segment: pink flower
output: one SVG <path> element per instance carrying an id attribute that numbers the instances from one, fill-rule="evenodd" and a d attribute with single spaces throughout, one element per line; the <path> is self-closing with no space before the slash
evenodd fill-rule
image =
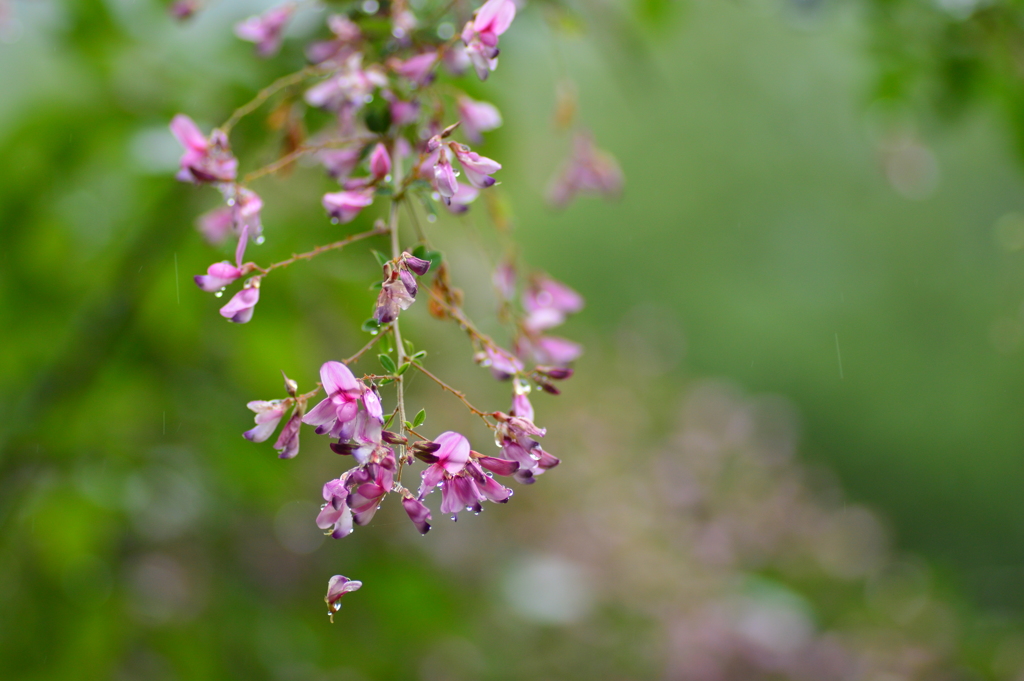
<path id="1" fill-rule="evenodd" d="M 253 442 L 263 442 L 271 436 L 287 410 L 287 405 L 280 400 L 271 401 L 251 401 L 246 405 L 250 410 L 256 413 L 255 419 L 256 427 L 243 433 L 244 437 Z"/>
<path id="2" fill-rule="evenodd" d="M 340 609 L 341 605 L 340 600 L 344 594 L 357 590 L 363 585 L 360 581 L 351 580 L 341 575 L 335 575 L 329 581 L 328 591 L 324 601 L 328 604 L 329 609 L 328 613 L 331 621 L 333 624 L 333 615 Z"/>
<path id="3" fill-rule="evenodd" d="M 438 157 L 433 169 L 434 181 L 434 185 L 440 195 L 446 204 L 450 203 L 451 199 L 455 194 L 458 188 L 458 182 L 453 167 L 452 167 L 445 150 L 442 148 L 438 150 Z"/>
<path id="4" fill-rule="evenodd" d="M 215 292 L 221 290 L 242 276 L 241 270 L 225 261 L 224 262 L 216 263 L 209 267 L 206 275 L 196 275 L 194 279 L 198 287 L 204 291 L 209 292 Z"/>
<path id="5" fill-rule="evenodd" d="M 439 447 L 433 454 L 433 463 L 422 472 L 422 482 L 419 490 L 418 499 L 423 500 L 447 476 L 454 476 L 463 470 L 469 460 L 471 450 L 469 441 L 461 434 L 451 431 L 447 431 L 437 436 L 434 441 Z"/>
<path id="6" fill-rule="evenodd" d="M 375 178 L 382 179 L 390 173 L 391 169 L 391 160 L 386 147 L 382 143 L 378 143 L 374 148 L 370 155 L 369 164 L 370 170 Z"/>
<path id="7" fill-rule="evenodd" d="M 301 423 L 303 415 L 302 403 L 298 403 L 296 407 L 283 428 L 273 446 L 279 453 L 279 458 L 284 459 L 289 459 L 293 458 L 298 454 L 299 448 L 299 435 Z"/>
<path id="8" fill-rule="evenodd" d="M 467 212 L 471 203 L 479 196 L 479 191 L 475 188 L 465 184 L 457 183 L 457 188 L 454 194 L 450 199 L 450 203 L 447 206 L 450 212 L 457 215 Z"/>
<path id="9" fill-rule="evenodd" d="M 476 101 L 464 96 L 458 98 L 457 104 L 463 131 L 471 142 L 478 143 L 482 141 L 482 132 L 493 130 L 503 125 L 500 113 L 494 105 L 484 102 Z"/>
<path id="10" fill-rule="evenodd" d="M 466 46 L 466 52 L 480 79 L 485 80 L 491 71 L 496 70 L 498 51 L 498 37 L 507 30 L 515 16 L 516 10 L 513 0 L 488 0 L 485 4 L 479 8 L 474 19 L 466 24 L 461 37 Z"/>
<path id="11" fill-rule="evenodd" d="M 379 67 L 375 65 L 366 68 L 362 68 L 362 54 L 354 53 L 347 57 L 342 67 L 325 80 L 306 91 L 305 100 L 312 106 L 338 112 L 360 109 L 377 88 L 386 87 L 388 82 L 385 72 Z"/>
<path id="12" fill-rule="evenodd" d="M 431 51 L 413 57 L 404 61 L 395 59 L 389 60 L 389 67 L 400 76 L 419 86 L 427 85 L 433 78 L 433 69 L 438 61 L 438 55 L 436 51 Z"/>
<path id="13" fill-rule="evenodd" d="M 191 118 L 178 113 L 172 120 L 170 126 L 171 132 L 186 149 L 180 161 L 180 169 L 175 178 L 181 181 L 198 183 L 211 182 L 230 182 L 235 179 L 237 170 L 237 161 L 229 151 L 227 138 L 220 130 L 214 130 L 209 139 L 204 136 Z"/>
<path id="14" fill-rule="evenodd" d="M 515 395 L 513 402 L 513 408 L 510 415 L 499 414 L 499 423 L 496 435 L 502 448 L 505 460 L 516 462 L 520 466 L 514 473 L 516 479 L 523 484 L 531 484 L 535 477 L 558 465 L 561 461 L 543 450 L 535 437 L 543 437 L 546 431 L 533 423 L 533 409 L 526 395 Z"/>
<path id="15" fill-rule="evenodd" d="M 318 152 L 319 161 L 323 164 L 329 175 L 340 182 L 346 179 L 360 162 L 362 149 L 358 146 L 339 149 L 328 149 Z"/>
<path id="16" fill-rule="evenodd" d="M 295 4 L 290 3 L 271 9 L 258 16 L 251 17 L 235 25 L 235 35 L 243 40 L 256 43 L 258 54 L 263 57 L 268 57 L 276 53 L 280 48 L 284 26 L 295 9 Z"/>
<path id="17" fill-rule="evenodd" d="M 316 42 L 309 45 L 305 52 L 307 57 L 314 65 L 330 60 L 340 61 L 351 55 L 355 49 L 351 45 L 360 39 L 361 33 L 358 25 L 342 15 L 333 14 L 329 16 L 327 20 L 328 27 L 337 38 L 333 40 Z"/>
<path id="18" fill-rule="evenodd" d="M 318 434 L 334 430 L 336 426 L 345 424 L 354 420 L 358 412 L 358 403 L 364 391 L 364 387 L 344 364 L 336 361 L 328 361 L 322 365 L 320 372 L 321 382 L 328 396 L 304 416 L 303 422 L 317 427 Z"/>
<path id="19" fill-rule="evenodd" d="M 367 207 L 373 203 L 373 197 L 372 190 L 360 190 L 356 191 L 345 191 L 325 194 L 321 202 L 333 221 L 344 223 L 352 221 L 363 208 Z"/>
<path id="20" fill-rule="evenodd" d="M 391 491 L 394 481 L 394 473 L 396 469 L 394 453 L 390 453 L 378 463 L 369 463 L 362 467 L 351 472 L 349 479 L 350 491 L 348 499 L 348 505 L 352 512 L 354 523 L 361 526 L 367 524 L 371 520 L 384 496 Z"/>
<path id="21" fill-rule="evenodd" d="M 331 536 L 337 540 L 350 534 L 353 528 L 353 516 L 347 502 L 349 496 L 348 483 L 349 471 L 337 479 L 329 481 L 323 486 L 323 497 L 326 501 L 316 519 L 317 526 L 324 530 L 331 529 Z"/>
<path id="22" fill-rule="evenodd" d="M 392 124 L 396 126 L 401 127 L 415 122 L 419 119 L 420 107 L 418 101 L 405 101 L 387 92 L 384 96 L 388 99 Z"/>
<path id="23" fill-rule="evenodd" d="M 221 308 L 219 312 L 224 317 L 235 323 L 246 323 L 251 320 L 255 306 L 259 299 L 259 289 L 258 282 L 237 292 L 226 305 Z"/>
<path id="24" fill-rule="evenodd" d="M 184 21 L 190 19 L 200 8 L 200 4 L 199 0 L 175 0 L 168 8 L 169 15 L 180 21 Z"/>
<path id="25" fill-rule="evenodd" d="M 523 371 L 524 368 L 522 362 L 506 350 L 492 345 L 487 345 L 484 350 L 478 358 L 478 362 L 482 365 L 490 368 L 493 376 L 498 380 L 506 380 Z"/>
<path id="26" fill-rule="evenodd" d="M 490 175 L 500 170 L 502 166 L 494 160 L 484 157 L 470 150 L 467 146 L 453 142 L 448 145 L 456 156 L 463 168 L 467 181 L 473 186 L 479 188 L 486 188 L 491 186 L 496 182 Z"/>
<path id="27" fill-rule="evenodd" d="M 196 222 L 196 226 L 198 230 L 208 242 L 214 245 L 218 245 L 224 242 L 231 231 L 234 223 L 233 212 L 231 208 L 226 206 L 221 206 L 199 216 Z"/>
<path id="28" fill-rule="evenodd" d="M 514 298 L 517 284 L 517 272 L 514 262 L 510 259 L 503 259 L 497 266 L 492 276 L 492 281 L 499 294 L 504 301 L 510 301 Z"/>
<path id="29" fill-rule="evenodd" d="M 427 521 L 431 519 L 431 513 L 425 504 L 416 498 L 408 497 L 402 500 L 404 509 L 420 533 L 425 534 L 429 531 L 430 525 Z"/>
<path id="30" fill-rule="evenodd" d="M 550 336 L 521 336 L 517 342 L 517 354 L 522 357 L 532 356 L 536 364 L 561 366 L 573 362 L 583 353 L 582 345 L 560 337 Z"/>
<path id="31" fill-rule="evenodd" d="M 614 198 L 621 194 L 624 178 L 621 170 L 613 157 L 594 146 L 591 136 L 585 133 L 579 133 L 574 140 L 574 150 L 569 160 L 561 169 L 552 182 L 549 191 L 549 200 L 557 206 L 564 206 L 579 192 L 595 193 Z"/>
<path id="32" fill-rule="evenodd" d="M 570 314 L 578 313 L 585 304 L 581 295 L 569 287 L 546 276 L 539 276 L 532 279 L 530 285 L 524 293 L 522 302 L 527 314 L 524 324 L 529 331 L 534 332 L 542 331 L 562 324 Z"/>

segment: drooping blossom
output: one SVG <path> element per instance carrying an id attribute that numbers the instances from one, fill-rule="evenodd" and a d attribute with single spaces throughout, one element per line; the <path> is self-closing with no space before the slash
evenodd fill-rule
<path id="1" fill-rule="evenodd" d="M 538 427 L 533 422 L 534 414 L 533 409 L 526 395 L 517 393 L 513 400 L 513 407 L 509 415 L 498 414 L 498 428 L 496 436 L 503 453 L 503 459 L 519 463 L 519 468 L 514 472 L 514 476 L 520 483 L 531 484 L 536 477 L 559 464 L 560 460 L 543 450 L 536 438 L 545 436 L 546 430 Z"/>
<path id="2" fill-rule="evenodd" d="M 461 123 L 461 127 L 466 136 L 471 142 L 480 143 L 483 139 L 481 133 L 496 129 L 502 125 L 502 119 L 500 113 L 496 107 L 490 103 L 473 100 L 465 96 L 460 96 L 457 101 L 457 105 Z"/>
<path id="3" fill-rule="evenodd" d="M 450 197 L 450 201 L 447 205 L 448 210 L 454 214 L 458 215 L 467 212 L 470 204 L 478 198 L 479 194 L 479 190 L 471 186 L 461 183 L 457 183 L 457 187 L 455 193 Z"/>
<path id="4" fill-rule="evenodd" d="M 595 193 L 614 198 L 621 193 L 624 180 L 622 172 L 616 160 L 609 154 L 598 149 L 594 144 L 591 136 L 586 133 L 578 133 L 574 141 L 573 152 L 571 157 L 554 178 L 550 186 L 548 196 L 550 201 L 557 206 L 564 206 L 579 193 Z"/>
<path id="5" fill-rule="evenodd" d="M 327 361 L 320 368 L 321 383 L 328 396 L 303 417 L 303 422 L 317 427 L 317 434 L 332 431 L 356 418 L 358 411 L 358 404 L 364 392 L 364 387 L 343 363 L 335 361 Z"/>
<path id="6" fill-rule="evenodd" d="M 391 172 L 391 159 L 386 147 L 382 143 L 378 143 L 370 154 L 369 163 L 370 170 L 373 176 L 381 180 Z"/>
<path id="7" fill-rule="evenodd" d="M 332 219 L 342 223 L 350 222 L 358 215 L 360 211 L 373 203 L 373 195 L 372 190 L 355 190 L 324 194 L 322 204 Z"/>
<path id="8" fill-rule="evenodd" d="M 254 282 L 253 285 L 245 287 L 236 293 L 219 311 L 222 316 L 235 323 L 246 323 L 251 320 L 255 306 L 259 299 L 259 290 L 258 282 Z"/>
<path id="9" fill-rule="evenodd" d="M 194 280 L 198 287 L 204 291 L 209 292 L 215 292 L 221 290 L 242 276 L 242 271 L 226 261 L 210 265 L 206 275 L 195 275 Z"/>
<path id="10" fill-rule="evenodd" d="M 244 437 L 253 442 L 265 442 L 273 433 L 289 407 L 283 400 L 266 401 L 258 400 L 248 402 L 246 406 L 252 411 L 256 413 L 255 419 L 256 427 L 243 433 Z"/>
<path id="11" fill-rule="evenodd" d="M 498 380 L 506 380 L 523 371 L 524 367 L 522 362 L 510 352 L 494 345 L 487 344 L 481 353 L 477 355 L 477 362 L 483 366 L 489 367 L 494 377 Z"/>
<path id="12" fill-rule="evenodd" d="M 323 530 L 331 530 L 331 536 L 336 539 L 343 538 L 352 532 L 353 526 L 353 516 L 348 504 L 349 491 L 348 482 L 349 471 L 337 479 L 328 481 L 323 487 L 323 497 L 326 503 L 322 506 L 316 520 L 317 526 Z"/>
<path id="13" fill-rule="evenodd" d="M 361 465 L 368 463 L 375 455 L 379 458 L 391 450 L 382 444 L 382 426 L 379 420 L 371 415 L 366 411 L 358 413 L 355 418 L 338 432 L 339 442 L 331 444 L 331 449 L 339 454 L 350 455 Z"/>
<path id="14" fill-rule="evenodd" d="M 392 489 L 396 467 L 395 455 L 391 452 L 378 462 L 371 462 L 351 472 L 349 478 L 350 492 L 348 500 L 348 505 L 352 512 L 355 524 L 362 526 L 368 524 L 376 512 L 384 496 Z"/>
<path id="15" fill-rule="evenodd" d="M 517 355 L 521 357 L 531 357 L 536 364 L 563 366 L 576 360 L 582 355 L 583 347 L 579 344 L 564 338 L 545 335 L 523 334 L 517 339 L 516 346 Z"/>
<path id="16" fill-rule="evenodd" d="M 420 106 L 419 102 L 415 100 L 407 101 L 400 98 L 391 93 L 385 93 L 384 96 L 389 102 L 390 115 L 392 124 L 399 127 L 405 126 L 413 123 L 418 120 L 420 113 Z"/>
<path id="17" fill-rule="evenodd" d="M 395 263 L 386 263 L 384 267 L 384 279 L 374 312 L 374 318 L 378 324 L 385 324 L 394 321 L 402 310 L 408 309 L 413 303 L 418 292 L 418 284 L 413 274 L 420 276 L 424 275 L 429 270 L 430 262 L 413 256 L 404 252 L 402 257 Z"/>
<path id="18" fill-rule="evenodd" d="M 513 0 L 488 0 L 477 11 L 475 17 L 465 25 L 461 37 L 466 46 L 466 52 L 480 79 L 485 80 L 491 71 L 495 71 L 499 51 L 497 47 L 499 38 L 509 27 L 515 16 L 516 8 Z"/>
<path id="19" fill-rule="evenodd" d="M 429 83 L 433 78 L 433 70 L 438 61 L 438 55 L 435 50 L 414 56 L 404 61 L 396 59 L 389 60 L 388 66 L 398 75 L 421 87 Z"/>
<path id="20" fill-rule="evenodd" d="M 446 204 L 450 204 L 452 198 L 455 194 L 458 188 L 458 184 L 457 177 L 451 164 L 444 148 L 440 148 L 437 152 L 438 154 L 437 159 L 433 168 L 433 183 L 439 194 Z"/>
<path id="21" fill-rule="evenodd" d="M 215 182 L 233 182 L 236 176 L 238 162 L 230 152 L 227 137 L 219 130 L 214 130 L 209 138 L 205 137 L 190 117 L 178 113 L 171 121 L 170 128 L 173 134 L 186 150 L 180 160 L 180 169 L 176 176 L 179 181 L 196 183 Z"/>
<path id="22" fill-rule="evenodd" d="M 329 615 L 332 623 L 333 621 L 333 614 L 337 612 L 341 606 L 340 600 L 344 594 L 357 590 L 362 587 L 362 582 L 348 579 L 347 577 L 340 575 L 335 575 L 329 581 L 328 589 L 325 600 L 329 608 Z"/>
<path id="23" fill-rule="evenodd" d="M 359 26 L 343 15 L 333 14 L 327 18 L 327 26 L 335 36 L 333 40 L 310 43 L 306 50 L 306 56 L 312 64 L 319 64 L 329 60 L 342 61 L 353 53 L 355 49 L 354 45 L 361 37 Z"/>
<path id="24" fill-rule="evenodd" d="M 402 502 L 404 508 L 410 519 L 421 534 L 426 534 L 429 530 L 431 526 L 428 522 L 431 518 L 431 512 L 423 502 L 413 497 L 405 497 Z"/>
<path id="25" fill-rule="evenodd" d="M 348 178 L 361 159 L 361 149 L 359 145 L 338 149 L 325 149 L 318 152 L 318 158 L 325 168 L 330 176 L 341 182 Z"/>
<path id="26" fill-rule="evenodd" d="M 504 258 L 496 267 L 492 276 L 492 281 L 501 298 L 505 301 L 510 301 L 514 298 L 517 284 L 517 272 L 514 262 L 508 258 Z"/>
<path id="27" fill-rule="evenodd" d="M 502 168 L 501 164 L 487 157 L 483 157 L 472 151 L 467 146 L 452 142 L 449 146 L 462 166 L 467 180 L 473 186 L 479 188 L 487 188 L 495 184 L 495 179 L 489 176 Z"/>
<path id="28" fill-rule="evenodd" d="M 175 20 L 184 21 L 190 19 L 200 9 L 201 5 L 200 0 L 175 0 L 168 8 L 168 12 Z"/>
<path id="29" fill-rule="evenodd" d="M 537 332 L 549 329 L 564 323 L 568 315 L 577 313 L 583 308 L 584 302 L 583 297 L 568 286 L 546 276 L 536 276 L 531 279 L 530 284 L 524 292 L 521 300 L 527 315 L 523 323 L 529 332 Z"/>
<path id="30" fill-rule="evenodd" d="M 299 448 L 299 435 L 304 409 L 304 402 L 299 401 L 296 405 L 292 413 L 272 447 L 279 452 L 279 458 L 284 459 L 289 459 L 293 458 L 298 454 Z"/>
<path id="31" fill-rule="evenodd" d="M 453 431 L 446 431 L 434 438 L 434 443 L 438 444 L 438 449 L 431 454 L 432 463 L 421 473 L 422 481 L 417 499 L 422 500 L 430 493 L 448 476 L 454 476 L 461 472 L 469 461 L 471 448 L 468 440 L 462 435 Z"/>
<path id="32" fill-rule="evenodd" d="M 202 214 L 196 219 L 196 226 L 198 230 L 211 245 L 221 245 L 232 231 L 234 223 L 231 207 L 222 206 Z"/>
<path id="33" fill-rule="evenodd" d="M 234 29 L 236 36 L 245 41 L 256 43 L 257 53 L 262 57 L 268 57 L 278 52 L 281 44 L 283 30 L 288 20 L 296 8 L 295 4 L 289 3 L 269 9 L 261 15 L 250 17 L 235 25 Z"/>
<path id="34" fill-rule="evenodd" d="M 377 88 L 387 87 L 388 81 L 384 70 L 375 64 L 363 69 L 361 53 L 354 53 L 346 58 L 343 67 L 326 79 L 306 91 L 305 100 L 312 106 L 340 113 L 347 109 L 356 110 L 361 108 Z"/>

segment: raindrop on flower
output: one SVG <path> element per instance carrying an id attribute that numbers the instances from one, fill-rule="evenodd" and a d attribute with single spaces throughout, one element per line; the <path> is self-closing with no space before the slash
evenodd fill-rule
<path id="1" fill-rule="evenodd" d="M 215 297 L 219 298 L 223 296 L 224 290 L 225 289 L 222 289 L 214 293 Z"/>
<path id="2" fill-rule="evenodd" d="M 331 605 L 332 610 L 335 612 L 339 611 L 342 605 L 341 601 L 340 600 L 335 602 Z"/>

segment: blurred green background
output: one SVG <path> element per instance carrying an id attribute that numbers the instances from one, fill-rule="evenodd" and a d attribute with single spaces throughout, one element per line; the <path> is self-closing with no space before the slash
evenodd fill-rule
<path id="1" fill-rule="evenodd" d="M 439 518 L 425 539 L 388 505 L 370 526 L 339 542 L 322 539 L 313 524 L 323 482 L 343 470 L 323 442 L 307 434 L 300 457 L 288 462 L 238 436 L 252 423 L 244 402 L 281 396 L 281 368 L 308 390 L 322 361 L 351 354 L 367 338 L 358 326 L 371 312 L 376 262 L 360 248 L 293 267 L 268 281 L 252 324 L 227 325 L 189 278 L 225 255 L 203 243 L 192 224 L 218 197 L 172 180 L 179 150 L 165 127 L 174 113 L 187 112 L 209 130 L 272 78 L 302 66 L 298 40 L 272 61 L 257 61 L 229 27 L 265 5 L 218 1 L 182 26 L 158 2 L 14 2 L 0 49 L 0 677 L 86 679 L 853 678 L 780 666 L 761 677 L 743 666 L 701 676 L 691 659 L 658 599 L 701 613 L 700 569 L 687 539 L 656 562 L 646 552 L 689 536 L 689 502 L 661 502 L 652 466 L 688 461 L 701 414 L 766 413 L 766 432 L 784 431 L 798 456 L 751 489 L 784 489 L 792 473 L 809 499 L 800 509 L 809 516 L 853 508 L 870 528 L 841 541 L 849 566 L 870 553 L 856 542 L 876 536 L 878 561 L 852 570 L 793 567 L 790 548 L 726 561 L 731 579 L 706 592 L 797 603 L 813 631 L 891 629 L 922 638 L 946 672 L 909 666 L 857 672 L 856 678 L 1013 678 L 1024 669 L 1024 642 L 1017 630 L 1024 605 L 1024 211 L 1018 137 L 1015 4 L 750 2 L 529 7 L 502 41 L 501 68 L 472 94 L 499 105 L 506 122 L 481 151 L 502 161 L 502 189 L 526 260 L 584 293 L 589 307 L 565 329 L 588 348 L 562 398 L 537 397 L 538 419 L 562 465 L 504 505 L 454 524 Z M 544 205 L 544 190 L 571 143 L 552 123 L 557 85 L 571 79 L 577 87 L 581 122 L 619 159 L 628 180 L 621 202 L 583 198 L 561 213 Z M 317 200 L 331 185 L 313 168 L 299 168 L 287 178 L 262 180 L 267 241 L 249 254 L 266 264 L 371 224 L 371 213 L 352 226 L 330 226 Z M 416 306 L 407 315 L 409 332 L 437 370 L 489 408 L 504 409 L 508 391 L 471 363 L 469 343 Z M 494 302 L 482 284 L 498 251 L 482 210 L 463 221 L 442 219 L 431 227 L 475 313 L 486 318 Z M 428 407 L 428 432 L 457 428 L 483 443 L 488 437 L 444 394 L 414 383 L 414 398 Z M 259 116 L 237 128 L 239 156 L 252 168 L 278 153 Z M 365 583 L 329 628 L 320 603 L 328 576 L 340 572 Z M 572 583 L 590 585 L 551 612 L 521 595 Z M 754 429 L 734 442 L 723 425 L 727 446 L 767 452 L 780 437 Z M 694 523 L 736 507 L 757 518 L 753 492 L 696 513 Z M 291 31 L 308 35 L 324 17 L 313 11 Z M 620 507 L 590 540 L 586 522 Z M 811 545 L 846 534 L 816 528 Z"/>

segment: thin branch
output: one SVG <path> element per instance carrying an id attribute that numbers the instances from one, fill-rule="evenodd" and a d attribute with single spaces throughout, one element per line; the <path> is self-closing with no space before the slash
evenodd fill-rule
<path id="1" fill-rule="evenodd" d="M 225 135 L 229 135 L 231 130 L 242 118 L 256 110 L 268 99 L 282 89 L 297 84 L 310 77 L 324 73 L 323 67 L 314 65 L 305 68 L 297 72 L 281 77 L 257 93 L 253 99 L 236 109 L 228 120 L 219 128 Z"/>
<path id="2" fill-rule="evenodd" d="M 457 397 L 471 412 L 480 417 L 489 428 L 493 430 L 494 426 L 488 419 L 489 413 L 483 411 L 477 408 L 469 402 L 464 393 L 450 386 L 442 380 L 418 363 L 414 362 L 413 367 L 431 379 L 442 388 Z"/>
<path id="3" fill-rule="evenodd" d="M 272 174 L 289 165 L 299 158 L 307 154 L 327 149 L 342 147 L 359 142 L 365 142 L 373 138 L 366 138 L 358 136 L 339 140 L 335 140 L 318 145 L 301 146 L 276 160 L 245 175 L 240 183 L 246 185 L 267 175 Z"/>
<path id="4" fill-rule="evenodd" d="M 349 358 L 341 360 L 343 364 L 348 365 L 357 361 L 363 354 L 369 350 L 385 336 L 388 329 L 381 329 L 369 342 Z"/>
<path id="5" fill-rule="evenodd" d="M 387 229 L 374 228 L 370 230 L 352 235 L 336 242 L 316 247 L 311 251 L 300 254 L 294 254 L 288 259 L 274 263 L 266 268 L 256 267 L 264 276 L 273 270 L 288 266 L 300 260 L 309 260 L 316 256 L 328 251 L 340 249 L 350 244 L 370 237 L 387 233 Z"/>

